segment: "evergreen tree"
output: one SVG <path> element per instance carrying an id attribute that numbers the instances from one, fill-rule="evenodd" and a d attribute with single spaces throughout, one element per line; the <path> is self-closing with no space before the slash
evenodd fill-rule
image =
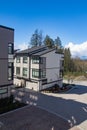
<path id="1" fill-rule="evenodd" d="M 30 44 L 32 47 L 37 46 L 41 46 L 42 44 L 42 32 L 41 31 L 39 32 L 37 28 L 31 38 Z"/>
<path id="2" fill-rule="evenodd" d="M 71 71 L 71 64 L 72 66 L 71 61 L 71 56 L 70 49 L 68 48 L 69 49 L 65 48 L 64 53 L 64 71 L 67 72 Z"/>
<path id="3" fill-rule="evenodd" d="M 52 48 L 54 46 L 54 42 L 52 38 L 50 38 L 47 34 L 44 40 L 44 45 L 49 46 L 47 47 Z"/>
<path id="4" fill-rule="evenodd" d="M 54 40 L 54 44 L 57 52 L 59 53 L 63 53 L 64 51 L 62 44 L 62 43 L 59 37 L 57 36 L 58 37 Z"/>
<path id="5" fill-rule="evenodd" d="M 59 48 L 62 48 L 62 44 L 60 39 L 57 35 L 57 37 L 54 42 L 54 44 L 57 48 L 61 49 Z"/>

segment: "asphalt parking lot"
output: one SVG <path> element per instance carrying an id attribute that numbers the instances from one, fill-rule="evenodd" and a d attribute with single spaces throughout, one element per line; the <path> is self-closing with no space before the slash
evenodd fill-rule
<path id="1" fill-rule="evenodd" d="M 41 93 L 24 89 L 23 90 L 21 89 L 17 92 L 16 92 L 15 96 L 17 100 L 21 100 L 21 101 L 25 102 L 30 105 L 37 106 L 42 109 L 52 113 L 60 117 L 65 120 L 67 120 L 72 127 L 77 126 L 79 127 L 77 128 L 84 128 L 82 129 L 87 130 L 87 125 L 86 127 L 87 121 L 87 86 L 75 84 L 77 85 L 72 88 L 72 89 L 67 92 L 63 93 Z"/>

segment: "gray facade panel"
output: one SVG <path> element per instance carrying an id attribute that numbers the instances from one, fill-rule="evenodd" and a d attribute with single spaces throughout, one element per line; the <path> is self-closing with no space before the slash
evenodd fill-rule
<path id="1" fill-rule="evenodd" d="M 7 84 L 12 84 L 13 82 L 11 79 L 9 82 L 8 77 L 8 60 L 9 62 L 8 55 L 8 43 L 14 43 L 14 30 L 7 27 L 1 26 L 0 27 L 0 87 L 3 86 Z"/>
<path id="2" fill-rule="evenodd" d="M 0 58 L 8 58 L 8 43 L 11 43 L 9 42 L 14 43 L 14 31 L 8 29 L 2 28 L 0 28 Z"/>

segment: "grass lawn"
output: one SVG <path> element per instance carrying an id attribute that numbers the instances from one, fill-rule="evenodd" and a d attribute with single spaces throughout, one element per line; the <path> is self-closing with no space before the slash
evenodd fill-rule
<path id="1" fill-rule="evenodd" d="M 3 99 L 0 99 L 0 114 L 13 110 L 24 106 L 27 104 L 21 103 L 17 101 L 14 102 L 14 99 L 12 95 L 11 96 Z"/>

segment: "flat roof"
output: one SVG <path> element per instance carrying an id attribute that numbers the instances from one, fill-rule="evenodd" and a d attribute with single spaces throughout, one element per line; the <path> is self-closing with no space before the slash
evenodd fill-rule
<path id="1" fill-rule="evenodd" d="M 0 25 L 0 28 L 3 28 L 8 29 L 14 31 L 14 29 L 6 26 Z"/>

